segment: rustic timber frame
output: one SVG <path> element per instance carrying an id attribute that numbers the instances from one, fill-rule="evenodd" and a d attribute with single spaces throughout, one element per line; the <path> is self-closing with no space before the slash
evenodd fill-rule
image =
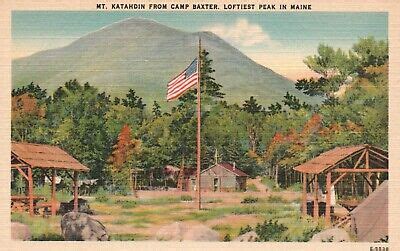
<path id="1" fill-rule="evenodd" d="M 27 183 L 27 190 L 28 210 L 30 215 L 34 216 L 34 198 L 35 198 L 33 190 L 34 183 L 33 176 L 33 169 L 37 168 L 42 170 L 43 175 L 47 177 L 51 182 L 51 202 L 47 206 L 51 208 L 51 215 L 56 215 L 57 206 L 56 193 L 56 175 L 58 171 L 64 171 L 73 181 L 74 211 L 78 211 L 78 172 L 87 172 L 89 169 L 63 150 L 56 146 L 48 145 L 17 142 L 12 142 L 11 147 L 11 168 L 16 170 L 23 176 Z"/>
<path id="2" fill-rule="evenodd" d="M 320 190 L 318 181 L 318 177 L 326 179 L 326 194 L 325 223 L 331 225 L 331 188 L 344 178 L 348 174 L 361 174 L 368 187 L 368 194 L 372 193 L 374 187 L 371 178 L 372 173 L 388 173 L 388 152 L 373 146 L 367 145 L 359 145 L 357 146 L 337 147 L 322 154 L 294 168 L 294 170 L 302 173 L 302 211 L 304 217 L 307 213 L 307 187 L 312 184 L 313 196 L 313 216 L 316 221 L 319 217 L 318 196 Z M 384 182 L 377 179 L 377 182 Z"/>

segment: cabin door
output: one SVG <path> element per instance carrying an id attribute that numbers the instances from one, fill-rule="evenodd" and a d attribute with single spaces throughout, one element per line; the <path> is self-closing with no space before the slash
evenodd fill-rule
<path id="1" fill-rule="evenodd" d="M 214 178 L 213 187 L 214 189 L 212 190 L 217 191 L 219 190 L 219 186 L 220 182 L 219 183 L 219 178 Z"/>

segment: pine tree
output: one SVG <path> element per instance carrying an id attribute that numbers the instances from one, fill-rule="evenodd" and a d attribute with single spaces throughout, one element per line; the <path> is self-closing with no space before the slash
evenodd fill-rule
<path id="1" fill-rule="evenodd" d="M 161 106 L 155 101 L 154 100 L 152 112 L 155 118 L 157 118 L 161 116 L 161 109 L 160 111 Z"/>

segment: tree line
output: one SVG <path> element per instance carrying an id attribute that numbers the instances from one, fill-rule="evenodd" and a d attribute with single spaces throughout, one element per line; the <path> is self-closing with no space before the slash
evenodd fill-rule
<path id="1" fill-rule="evenodd" d="M 202 128 L 202 168 L 206 168 L 218 161 L 235 162 L 238 167 L 251 176 L 266 175 L 274 179 L 279 186 L 286 187 L 300 180 L 292 168 L 336 146 L 351 145 L 367 143 L 386 149 L 388 145 L 388 43 L 370 37 L 359 40 L 348 52 L 321 44 L 316 55 L 307 57 L 304 62 L 311 70 L 318 74 L 318 78 L 298 79 L 295 84 L 297 89 L 310 96 L 318 96 L 322 102 L 313 105 L 288 93 L 278 102 L 265 107 L 258 103 L 255 97 L 250 97 L 241 104 L 228 104 L 224 99 L 223 86 L 214 79 L 211 55 L 204 49 L 201 54 Z M 166 112 L 155 100 L 149 107 L 132 89 L 123 97 L 112 97 L 87 83 L 81 83 L 75 79 L 67 82 L 51 94 L 34 83 L 12 90 L 12 140 L 52 144 L 60 146 L 90 168 L 88 178 L 99 179 L 100 185 L 126 191 L 132 183 L 130 173 L 132 169 L 141 170 L 141 183 L 152 180 L 153 184 L 163 184 L 163 168 L 167 165 L 182 166 L 195 166 L 196 146 L 196 91 L 192 90 L 181 96 L 172 109 Z"/>

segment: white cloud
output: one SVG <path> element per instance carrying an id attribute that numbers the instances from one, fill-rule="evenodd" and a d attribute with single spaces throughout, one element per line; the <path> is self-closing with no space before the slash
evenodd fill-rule
<path id="1" fill-rule="evenodd" d="M 264 31 L 260 25 L 251 23 L 246 19 L 240 18 L 232 25 L 218 24 L 214 24 L 210 26 L 203 27 L 202 30 L 210 31 L 216 34 L 226 40 L 238 46 L 243 47 L 249 47 L 257 45 L 273 45 L 277 42 L 272 41 L 269 36 L 267 32 Z"/>

